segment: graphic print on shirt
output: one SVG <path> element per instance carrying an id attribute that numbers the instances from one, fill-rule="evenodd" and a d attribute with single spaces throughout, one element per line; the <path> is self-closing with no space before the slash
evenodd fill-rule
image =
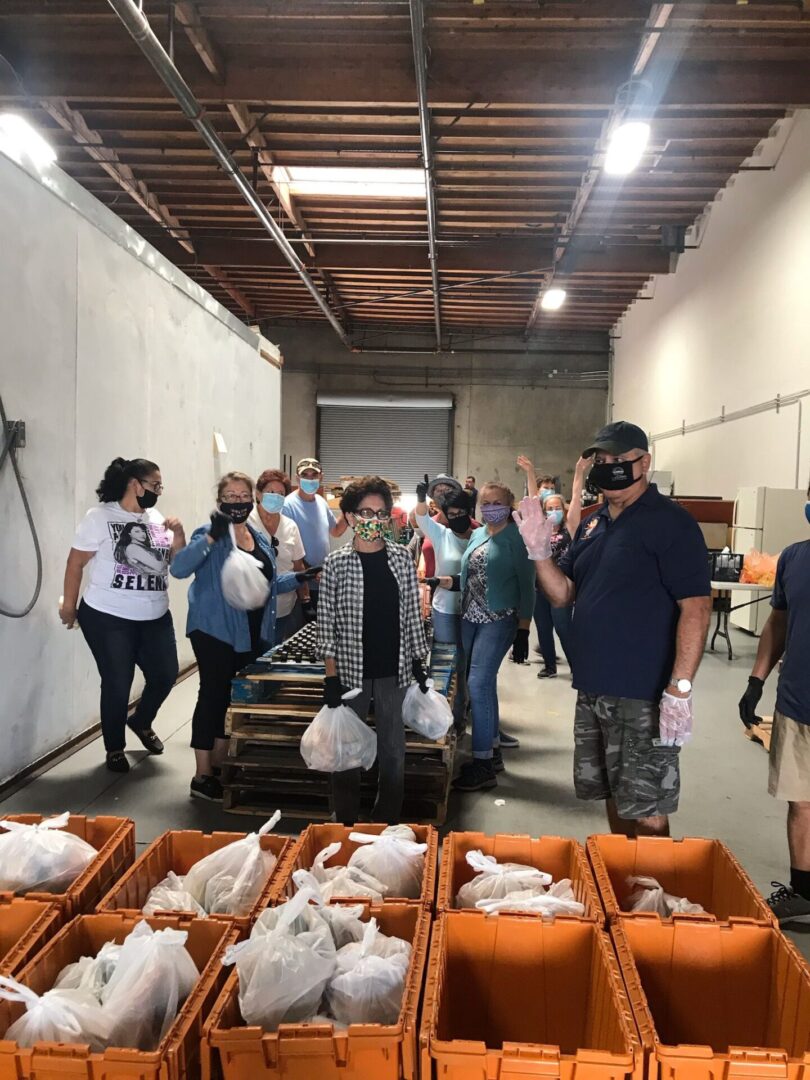
<path id="1" fill-rule="evenodd" d="M 162 592 L 167 590 L 167 578 L 171 546 L 171 535 L 163 524 L 139 522 L 108 522 L 113 549 L 114 573 L 110 588 L 143 592 Z"/>

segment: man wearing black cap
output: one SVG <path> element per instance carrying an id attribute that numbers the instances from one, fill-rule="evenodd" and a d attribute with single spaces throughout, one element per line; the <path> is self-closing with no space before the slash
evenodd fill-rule
<path id="1" fill-rule="evenodd" d="M 573 683 L 578 692 L 575 720 L 574 784 L 579 798 L 606 801 L 611 830 L 628 835 L 669 835 L 668 815 L 677 809 L 680 787 L 679 752 L 692 730 L 691 686 L 702 656 L 711 610 L 710 578 L 705 544 L 696 522 L 683 508 L 661 495 L 648 478 L 651 461 L 647 437 L 638 426 L 622 421 L 606 425 L 582 455 L 595 460 L 588 479 L 605 494 L 605 506 L 582 522 L 573 541 L 557 566 L 551 558 L 550 535 L 553 524 L 544 517 L 539 500 L 524 499 L 515 517 L 536 566 L 539 584 L 555 607 L 575 604 L 571 634 Z"/>

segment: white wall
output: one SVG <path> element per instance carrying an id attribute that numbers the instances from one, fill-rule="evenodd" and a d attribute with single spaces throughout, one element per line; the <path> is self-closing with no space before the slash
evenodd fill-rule
<path id="1" fill-rule="evenodd" d="M 613 417 L 632 419 L 654 434 L 736 410 L 744 409 L 775 397 L 810 390 L 810 111 L 797 112 L 780 158 L 773 171 L 739 173 L 713 204 L 700 248 L 683 254 L 674 275 L 655 279 L 653 300 L 637 301 L 616 328 Z M 799 445 L 800 408 L 796 405 L 656 443 L 655 467 L 673 471 L 678 494 L 734 496 L 740 486 L 806 487 L 810 470 L 810 396 L 803 401 L 803 434 Z M 776 159 L 781 144 L 778 135 L 764 144 L 758 162 Z"/>
<path id="2" fill-rule="evenodd" d="M 95 723 L 98 712 L 98 676 L 79 630 L 67 633 L 56 617 L 65 561 L 77 521 L 95 500 L 93 492 L 107 463 L 115 456 L 146 456 L 161 465 L 166 491 L 158 506 L 166 515 L 178 515 L 190 530 L 205 521 L 213 503 L 213 482 L 220 472 L 235 468 L 252 473 L 279 464 L 280 378 L 278 370 L 258 355 L 258 339 L 190 280 L 181 275 L 111 213 L 57 169 L 43 183 L 0 154 L 0 389 L 9 419 L 26 420 L 28 444 L 19 457 L 43 552 L 44 576 L 41 598 L 32 613 L 21 621 L 0 617 L 0 714 L 4 728 L 0 781 Z M 0 605 L 18 609 L 31 593 L 36 565 L 19 494 L 7 464 L 1 475 Z M 172 581 L 170 595 L 182 665 L 193 658 L 185 637 L 186 583 Z M 229 452 L 218 460 L 213 451 L 213 429 L 223 432 Z"/>

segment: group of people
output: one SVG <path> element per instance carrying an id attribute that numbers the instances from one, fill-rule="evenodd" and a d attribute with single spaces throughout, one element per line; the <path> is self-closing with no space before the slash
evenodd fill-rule
<path id="1" fill-rule="evenodd" d="M 549 476 L 538 477 L 530 460 L 519 458 L 528 494 L 518 504 L 508 485 L 442 476 L 419 483 L 412 523 L 433 552 L 426 579 L 432 590 L 433 639 L 456 644 L 459 661 L 455 721 L 462 731 L 470 705 L 473 753 L 454 783 L 462 792 L 493 788 L 504 765 L 503 749 L 520 743 L 500 726 L 496 677 L 507 654 L 518 664 L 528 661 L 531 620 L 537 627 L 544 680 L 557 675 L 555 630 L 576 688 L 574 782 L 579 799 L 605 801 L 611 830 L 630 836 L 667 835 L 680 793 L 680 750 L 692 729 L 692 687 L 702 656 L 712 606 L 707 548 L 695 519 L 650 483 L 651 455 L 644 430 L 623 420 L 604 427 L 578 459 L 569 503 Z M 187 631 L 200 669 L 200 688 L 191 731 L 197 766 L 190 792 L 210 800 L 222 797 L 219 770 L 226 747 L 224 723 L 232 674 L 317 612 L 318 645 L 325 664 L 324 704 L 337 707 L 350 689 L 360 692 L 346 702 L 364 719 L 373 700 L 378 743 L 379 785 L 373 820 L 396 823 L 402 810 L 406 740 L 401 718 L 403 696 L 414 679 L 426 691 L 428 649 L 420 607 L 416 564 L 409 551 L 391 537 L 395 510 L 390 486 L 378 476 L 367 476 L 344 489 L 338 519 L 319 493 L 323 477 L 315 458 L 298 462 L 296 490 L 282 472 L 267 469 L 255 483 L 243 473 L 228 473 L 220 482 L 212 518 L 187 541 L 181 522 L 154 509 L 163 489 L 160 471 L 154 462 L 115 460 L 98 487 L 99 502 L 80 524 L 68 560 L 60 617 L 68 627 L 78 621 L 101 673 L 101 716 L 108 768 L 126 772 L 125 735 L 127 724 L 151 754 L 164 749 L 151 724 L 177 676 L 176 648 L 167 594 L 167 575 L 191 577 Z M 810 546 L 810 541 L 787 548 L 780 558 L 771 614 L 740 709 L 744 724 L 752 724 L 764 680 L 783 656 L 771 754 L 771 793 L 788 801 L 791 884 L 779 888 L 771 901 L 779 917 L 810 920 L 810 615 Z M 222 595 L 221 570 L 234 544 L 255 557 L 270 584 L 264 607 L 247 613 L 231 607 Z M 360 772 L 332 777 L 336 820 L 352 824 L 360 814 Z M 128 698 L 137 665 L 146 683 L 133 717 L 128 719 Z M 582 514 L 585 476 L 602 499 L 593 512 Z M 350 528 L 352 541 L 329 554 L 330 540 Z M 89 583 L 79 605 L 82 570 L 90 562 Z"/>

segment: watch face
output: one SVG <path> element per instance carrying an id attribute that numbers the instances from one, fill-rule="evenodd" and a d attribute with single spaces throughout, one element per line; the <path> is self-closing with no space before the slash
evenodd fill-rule
<path id="1" fill-rule="evenodd" d="M 679 679 L 676 684 L 677 688 L 680 692 L 685 693 L 690 692 L 692 688 L 692 682 L 686 679 Z"/>

